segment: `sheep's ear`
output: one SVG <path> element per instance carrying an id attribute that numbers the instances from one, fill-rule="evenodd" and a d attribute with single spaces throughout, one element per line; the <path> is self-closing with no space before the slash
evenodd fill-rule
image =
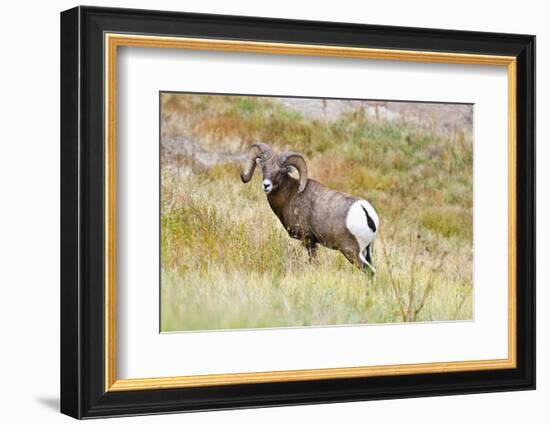
<path id="1" fill-rule="evenodd" d="M 300 176 L 300 181 L 298 191 L 300 193 L 304 191 L 307 185 L 308 177 L 307 166 L 304 157 L 300 154 L 293 152 L 288 152 L 280 154 L 279 159 L 282 164 L 288 167 L 293 167 L 297 169 Z"/>

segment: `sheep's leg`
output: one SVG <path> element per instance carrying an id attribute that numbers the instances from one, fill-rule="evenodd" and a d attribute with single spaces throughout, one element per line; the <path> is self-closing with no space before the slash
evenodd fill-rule
<path id="1" fill-rule="evenodd" d="M 374 242 L 373 242 L 367 246 L 366 249 L 366 261 L 372 266 L 373 266 L 373 262 L 372 258 L 373 254 L 373 248 Z"/>
<path id="2" fill-rule="evenodd" d="M 360 258 L 359 254 L 356 247 L 350 247 L 348 248 L 339 249 L 342 253 L 350 263 L 357 267 L 362 268 L 363 268 L 363 263 Z"/>
<path id="3" fill-rule="evenodd" d="M 342 249 L 341 251 L 346 258 L 347 258 L 349 262 L 358 267 L 362 270 L 370 272 L 373 275 L 376 271 L 370 262 L 368 262 L 360 248 L 356 247 L 351 247 Z M 369 251 L 365 248 L 367 255 L 369 255 Z"/>
<path id="4" fill-rule="evenodd" d="M 317 252 L 317 242 L 314 240 L 307 238 L 308 239 L 304 239 L 303 243 L 308 253 L 309 261 L 312 262 L 315 260 Z"/>
<path id="5" fill-rule="evenodd" d="M 359 257 L 361 264 L 361 268 L 365 271 L 369 271 L 373 274 L 377 273 L 376 272 L 376 271 L 372 264 L 368 261 L 367 260 L 363 254 L 363 252 L 359 252 Z M 364 252 L 368 252 L 366 248 Z"/>
<path id="6" fill-rule="evenodd" d="M 376 273 L 376 271 L 373 265 L 372 258 L 372 247 L 373 243 L 370 243 L 364 250 L 365 255 L 363 256 L 362 252 L 361 254 L 360 252 L 360 259 L 364 265 L 368 267 L 368 268 L 372 273 Z"/>
<path id="7" fill-rule="evenodd" d="M 365 248 L 365 258 L 368 263 L 372 265 L 372 255 L 371 251 L 372 243 Z"/>

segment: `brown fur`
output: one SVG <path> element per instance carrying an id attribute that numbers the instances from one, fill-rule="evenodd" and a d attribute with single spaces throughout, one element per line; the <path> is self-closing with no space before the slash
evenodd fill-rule
<path id="1" fill-rule="evenodd" d="M 273 189 L 267 196 L 268 201 L 271 208 L 291 237 L 301 240 L 308 251 L 311 259 L 315 256 L 317 244 L 340 251 L 352 264 L 362 267 L 362 263 L 358 258 L 359 247 L 356 239 L 349 231 L 346 226 L 346 217 L 350 207 L 358 198 L 328 188 L 315 180 L 307 178 L 307 169 L 303 163 L 300 182 L 289 175 L 287 165 L 284 161 L 290 154 L 274 154 L 268 146 L 263 144 L 257 144 L 252 147 L 250 156 L 241 175 L 243 182 L 248 182 L 251 178 L 257 164 L 261 166 L 264 180 L 271 180 L 273 184 Z M 305 187 L 300 192 L 300 183 Z"/>

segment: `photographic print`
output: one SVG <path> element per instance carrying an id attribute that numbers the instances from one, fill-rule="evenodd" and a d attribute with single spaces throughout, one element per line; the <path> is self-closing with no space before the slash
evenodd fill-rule
<path id="1" fill-rule="evenodd" d="M 60 411 L 76 419 L 357 401 L 534 389 L 536 358 L 535 36 L 530 35 L 387 26 L 80 6 L 61 13 L 61 194 Z"/>
<path id="2" fill-rule="evenodd" d="M 160 92 L 160 332 L 192 331 L 473 320 L 473 105 L 449 103 Z"/>

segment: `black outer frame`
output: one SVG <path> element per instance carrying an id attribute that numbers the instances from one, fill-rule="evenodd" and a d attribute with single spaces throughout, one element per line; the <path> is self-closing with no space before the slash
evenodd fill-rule
<path id="1" fill-rule="evenodd" d="M 318 403 L 535 389 L 535 36 L 397 27 L 154 11 L 87 7 L 78 7 L 61 13 L 61 413 L 80 418 Z M 104 145 L 104 50 L 103 37 L 105 32 L 112 32 L 327 45 L 517 56 L 517 368 L 506 370 L 444 373 L 277 383 L 248 384 L 210 387 L 116 392 L 104 392 Z"/>

